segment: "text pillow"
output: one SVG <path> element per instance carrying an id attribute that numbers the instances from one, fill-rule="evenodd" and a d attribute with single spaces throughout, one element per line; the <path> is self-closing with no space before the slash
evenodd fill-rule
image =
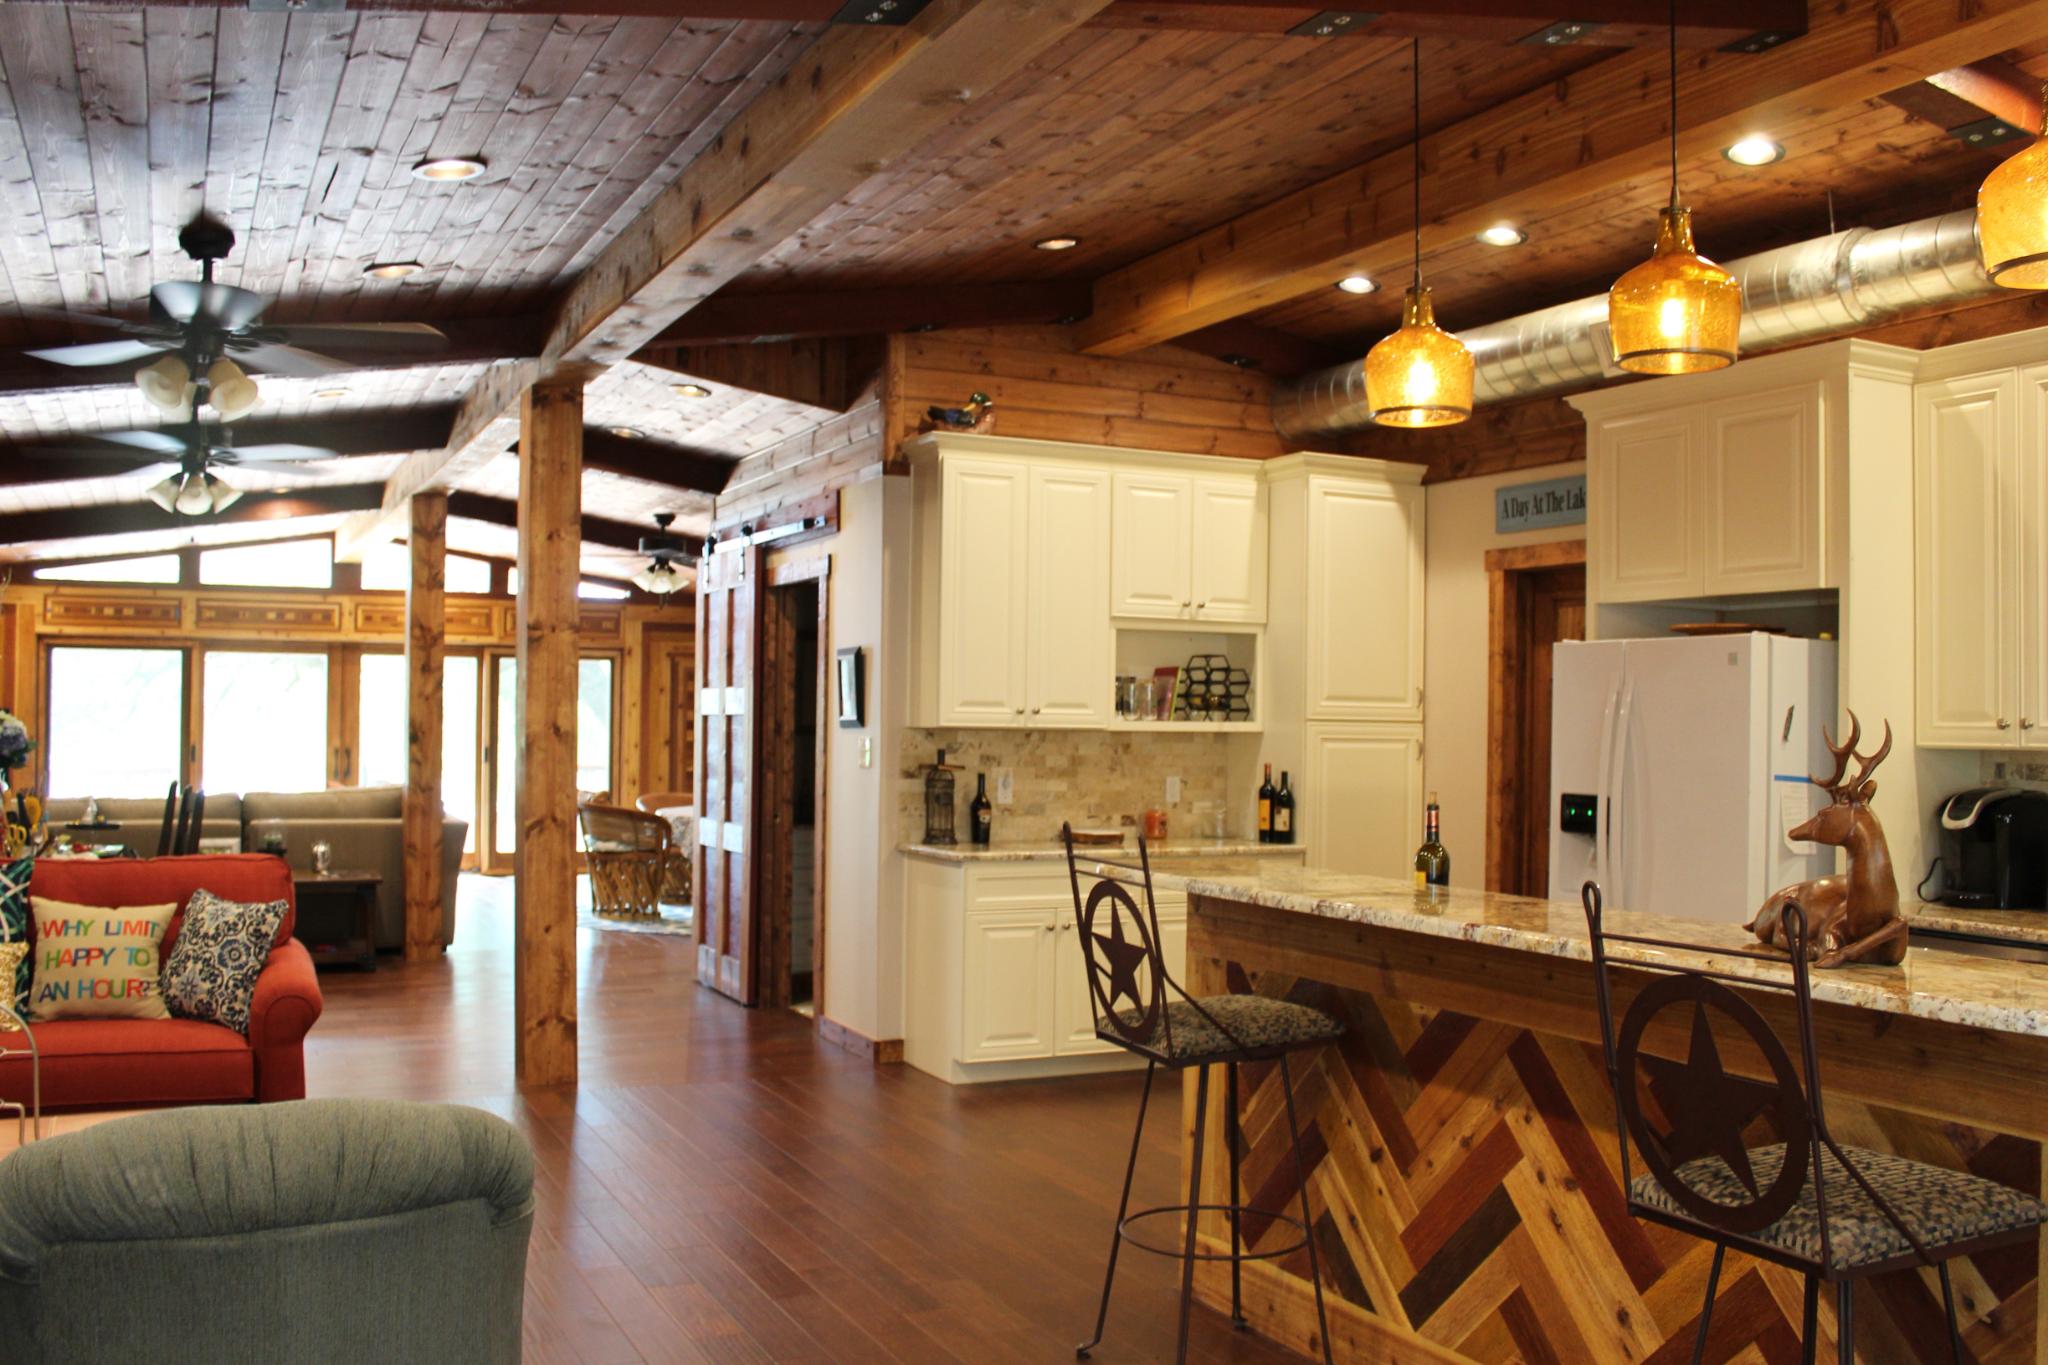
<path id="1" fill-rule="evenodd" d="M 191 896 L 179 934 L 163 967 L 162 980 L 164 998 L 174 1016 L 223 1024 L 246 1035 L 256 984 L 288 907 L 283 900 L 259 904 L 234 903 L 201 888 Z"/>
<path id="2" fill-rule="evenodd" d="M 28 1015 L 32 1023 L 67 1018 L 169 1018 L 160 987 L 161 941 L 178 909 L 176 904 L 112 908 L 71 904 L 37 896 L 30 898 L 37 927 Z"/>

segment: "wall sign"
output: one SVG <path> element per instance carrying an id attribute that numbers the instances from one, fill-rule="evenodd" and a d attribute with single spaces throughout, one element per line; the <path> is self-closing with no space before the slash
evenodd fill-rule
<path id="1" fill-rule="evenodd" d="M 1496 533 L 1502 534 L 1584 524 L 1586 520 L 1586 477 L 1581 475 L 1499 488 L 1496 492 Z"/>

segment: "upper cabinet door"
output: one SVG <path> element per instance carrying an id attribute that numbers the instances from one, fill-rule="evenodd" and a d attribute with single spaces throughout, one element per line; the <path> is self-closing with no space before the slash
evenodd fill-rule
<path id="1" fill-rule="evenodd" d="M 1713 594 L 1811 589 L 1826 586 L 1826 564 L 1822 540 L 1822 385 L 1816 382 L 1705 404 L 1704 490 L 1705 590 Z"/>
<path id="2" fill-rule="evenodd" d="M 1695 412 L 1685 410 L 1620 417 L 1589 424 L 1589 552 L 1597 602 L 1656 600 L 1700 595 L 1706 588 L 1697 450 L 1700 426 Z"/>
<path id="3" fill-rule="evenodd" d="M 1025 720 L 1028 559 L 1028 473 L 1024 464 L 961 458 L 947 461 L 944 470 L 940 598 L 939 723 L 950 725 L 1015 725 Z"/>
<path id="4" fill-rule="evenodd" d="M 1308 718 L 1421 720 L 1423 663 L 1424 505 L 1421 486 L 1362 483 L 1339 478 L 1312 477 L 1309 482 L 1307 607 L 1305 630 Z"/>
<path id="5" fill-rule="evenodd" d="M 2018 512 L 2015 522 L 2019 555 L 2019 642 L 2021 653 L 2019 710 L 2019 742 L 2028 747 L 2048 747 L 2048 424 L 2048 366 L 2037 366 L 2021 371 L 2022 436 L 2017 474 Z"/>
<path id="6" fill-rule="evenodd" d="M 2014 601 L 2019 377 L 2010 371 L 1919 385 L 1915 392 L 1915 579 L 1917 738 L 1920 745 L 1975 748 L 2004 746 L 2016 740 L 2016 631 L 2000 604 Z"/>
<path id="7" fill-rule="evenodd" d="M 1117 616 L 1184 619 L 1192 614 L 1191 549 L 1191 479 L 1181 475 L 1117 472 L 1113 478 L 1112 585 L 1111 611 Z"/>
<path id="8" fill-rule="evenodd" d="M 1052 466 L 1032 469 L 1030 477 L 1027 724 L 1051 726 L 1103 726 L 1111 719 L 1113 678 L 1112 633 L 1108 615 L 1111 543 L 1110 476 L 1105 470 Z"/>
<path id="9" fill-rule="evenodd" d="M 1199 477 L 1193 483 L 1192 577 L 1193 613 L 1197 619 L 1238 622 L 1266 621 L 1267 575 L 1267 516 L 1264 486 L 1257 477 Z"/>

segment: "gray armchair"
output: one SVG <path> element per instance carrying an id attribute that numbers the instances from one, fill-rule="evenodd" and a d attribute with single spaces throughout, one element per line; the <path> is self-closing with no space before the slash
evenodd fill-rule
<path id="1" fill-rule="evenodd" d="M 462 1107 L 376 1100 L 315 1100 L 252 1106 L 171 1110 L 108 1122 L 24 1147 L 0 1163 L 0 1354 L 12 1365 L 78 1365 L 115 1360 L 198 1365 L 226 1361 L 359 1362 L 516 1362 L 520 1359 L 524 1269 L 533 1214 L 531 1150 L 515 1128 L 490 1114 Z"/>

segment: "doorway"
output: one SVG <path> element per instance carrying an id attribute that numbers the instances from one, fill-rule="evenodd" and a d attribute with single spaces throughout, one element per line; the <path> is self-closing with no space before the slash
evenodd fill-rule
<path id="1" fill-rule="evenodd" d="M 827 689 L 822 672 L 825 660 L 827 560 L 820 558 L 771 567 L 765 603 L 759 704 L 762 720 L 762 816 L 765 840 L 757 909 L 761 951 L 758 1004 L 792 1008 L 814 1018 L 822 981 L 823 760 L 823 710 Z"/>
<path id="2" fill-rule="evenodd" d="M 1583 540 L 1492 550 L 1485 556 L 1490 588 L 1489 761 L 1486 889 L 1513 894 L 1548 896 L 1550 812 L 1549 782 L 1552 663 L 1555 643 L 1585 638 L 1585 548 Z"/>

